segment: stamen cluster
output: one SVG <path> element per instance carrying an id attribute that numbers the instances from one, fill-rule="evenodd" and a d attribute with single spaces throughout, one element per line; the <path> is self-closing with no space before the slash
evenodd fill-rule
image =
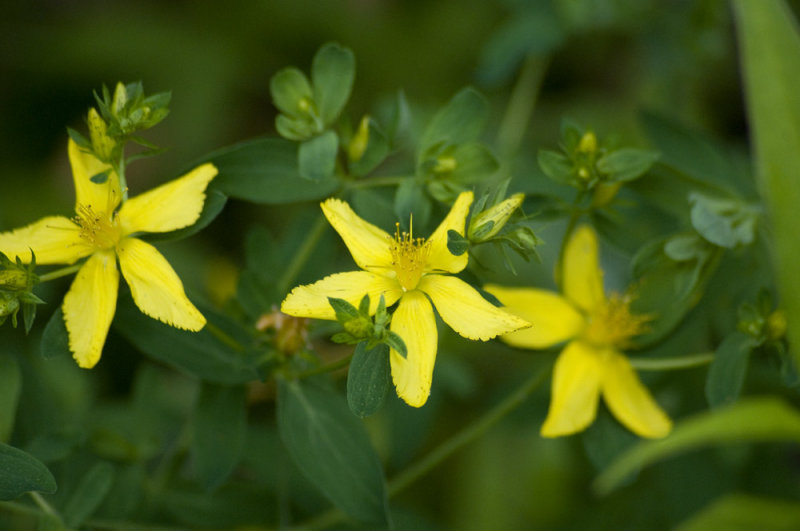
<path id="1" fill-rule="evenodd" d="M 407 291 L 416 288 L 426 265 L 430 247 L 424 238 L 413 238 L 413 232 L 400 232 L 399 223 L 397 223 L 395 236 L 390 245 L 390 249 L 392 257 L 392 266 L 396 272 L 397 278 L 403 289 Z"/>
<path id="2" fill-rule="evenodd" d="M 78 205 L 76 212 L 76 216 L 72 219 L 80 228 L 80 237 L 98 249 L 109 249 L 115 247 L 119 241 L 120 235 L 120 229 L 117 222 L 116 215 L 109 215 L 104 212 L 95 212 L 91 205 Z"/>

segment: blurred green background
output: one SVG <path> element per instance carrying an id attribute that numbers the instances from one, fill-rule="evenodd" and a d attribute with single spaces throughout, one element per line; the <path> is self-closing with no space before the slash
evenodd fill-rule
<path id="1" fill-rule="evenodd" d="M 163 155 L 136 163 L 127 176 L 132 195 L 175 177 L 208 152 L 250 137 L 275 135 L 268 79 L 280 68 L 293 64 L 306 71 L 317 48 L 331 39 L 353 49 L 357 60 L 356 84 L 347 111 L 354 122 L 383 98 L 403 88 L 417 125 L 461 87 L 472 83 L 488 97 L 492 106 L 491 145 L 525 56 L 541 56 L 547 65 L 536 106 L 513 166 L 515 180 L 532 178 L 537 150 L 557 143 L 561 118 L 566 114 L 601 133 L 617 135 L 632 145 L 647 145 L 636 120 L 643 108 L 706 132 L 737 150 L 746 150 L 747 133 L 730 8 L 723 0 L 510 0 L 490 2 L 481 0 L 215 1 L 51 2 L 16 2 L 5 7 L 0 26 L 0 157 L 3 162 L 0 196 L 0 230 L 6 230 L 54 213 L 69 214 L 74 197 L 66 155 L 66 125 L 85 131 L 84 117 L 100 85 L 141 80 L 147 93 L 172 90 L 171 115 L 145 137 L 169 150 Z M 588 486 L 596 471 L 582 447 L 586 439 L 540 440 L 536 421 L 544 416 L 546 392 L 540 396 L 401 497 L 401 504 L 416 507 L 417 528 L 473 529 L 592 528 L 631 529 L 672 527 L 719 495 L 741 486 L 754 466 L 776 466 L 775 483 L 754 487 L 770 493 L 784 488 L 778 460 L 754 461 L 748 448 L 698 453 L 654 467 L 632 487 L 602 501 L 591 497 Z M 252 223 L 267 223 L 280 230 L 279 211 L 232 200 L 222 215 L 200 236 L 162 248 L 192 291 L 203 292 L 216 255 L 241 263 L 245 231 Z M 470 394 L 470 380 L 451 356 L 442 356 L 437 376 L 454 397 L 463 392 L 457 417 L 444 417 L 434 401 L 425 411 L 408 413 L 419 431 L 431 430 L 436 441 L 471 419 L 486 401 Z M 530 355 L 499 347 L 501 363 L 483 358 L 480 344 L 469 344 L 461 353 L 490 380 L 503 381 L 500 396 L 520 377 L 508 376 L 515 368 L 529 372 Z M 110 372 L 100 396 L 122 396 L 129 391 L 131 358 L 112 370 L 111 363 L 122 358 L 109 353 L 95 372 Z M 701 402 L 705 371 L 690 371 L 682 376 Z M 602 415 L 587 440 L 602 440 L 605 419 Z M 721 477 L 732 462 L 741 465 L 736 477 Z M 403 467 L 402 456 L 395 455 L 389 470 Z M 53 309 L 46 307 L 40 326 Z"/>

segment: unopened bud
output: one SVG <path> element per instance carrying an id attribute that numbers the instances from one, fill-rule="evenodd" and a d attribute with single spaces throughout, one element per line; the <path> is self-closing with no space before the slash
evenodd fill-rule
<path id="1" fill-rule="evenodd" d="M 456 169 L 457 165 L 457 162 L 455 158 L 447 156 L 437 158 L 436 163 L 433 169 L 434 173 L 440 174 L 449 173 Z"/>
<path id="2" fill-rule="evenodd" d="M 591 131 L 587 131 L 582 137 L 580 141 L 577 149 L 581 152 L 586 153 L 594 153 L 597 149 L 597 140 L 595 134 Z"/>
<path id="3" fill-rule="evenodd" d="M 468 238 L 472 241 L 484 241 L 489 239 L 498 233 L 506 224 L 511 216 L 522 203 L 524 199 L 524 194 L 518 193 L 493 206 L 488 209 L 481 212 L 472 218 L 468 231 Z"/>
<path id="4" fill-rule="evenodd" d="M 106 123 L 95 108 L 91 108 L 88 114 L 88 123 L 91 142 L 95 154 L 101 161 L 109 162 L 116 142 L 107 134 L 108 127 Z"/>
<path id="5" fill-rule="evenodd" d="M 272 312 L 261 315 L 255 325 L 256 329 L 263 332 L 271 329 L 275 333 L 273 343 L 277 349 L 286 354 L 294 354 L 306 346 L 308 342 L 307 327 L 307 319 L 290 316 L 281 312 L 277 308 L 273 308 Z"/>
<path id="6" fill-rule="evenodd" d="M 120 82 L 118 82 L 115 88 L 112 103 L 112 114 L 118 116 L 122 111 L 126 105 L 128 100 L 127 90 L 124 84 Z"/>
<path id="7" fill-rule="evenodd" d="M 621 187 L 622 183 L 620 182 L 615 182 L 609 183 L 601 183 L 594 188 L 594 192 L 592 200 L 592 207 L 599 208 L 605 206 L 615 197 Z"/>
<path id="8" fill-rule="evenodd" d="M 369 140 L 369 116 L 364 116 L 361 121 L 357 130 L 350 142 L 348 148 L 348 155 L 350 160 L 354 162 L 361 160 L 367 148 Z"/>
<path id="9" fill-rule="evenodd" d="M 769 339 L 779 339 L 785 336 L 787 329 L 787 322 L 785 312 L 779 309 L 770 314 L 767 319 L 767 335 Z"/>

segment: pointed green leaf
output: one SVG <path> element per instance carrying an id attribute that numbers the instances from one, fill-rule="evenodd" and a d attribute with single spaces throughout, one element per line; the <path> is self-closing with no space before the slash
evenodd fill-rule
<path id="1" fill-rule="evenodd" d="M 27 492 L 36 491 L 47 493 L 54 493 L 57 488 L 55 479 L 45 465 L 29 454 L 6 444 L 0 443 L 0 500 L 12 500 Z"/>
<path id="2" fill-rule="evenodd" d="M 362 341 L 357 345 L 348 370 L 347 387 L 347 401 L 351 411 L 356 415 L 363 418 L 376 413 L 382 406 L 391 382 L 389 359 L 389 349 L 387 345 L 380 344 L 371 349 L 367 349 L 366 342 Z"/>
<path id="3" fill-rule="evenodd" d="M 338 137 L 334 131 L 328 131 L 319 136 L 305 141 L 300 144 L 298 152 L 298 165 L 299 173 L 302 177 L 317 182 L 332 178 L 334 172 L 338 148 Z"/>
<path id="4" fill-rule="evenodd" d="M 311 181 L 300 176 L 298 165 L 298 148 L 296 144 L 285 139 L 273 138 L 263 138 L 243 142 L 220 150 L 210 154 L 199 162 L 213 162 L 220 172 L 213 182 L 213 186 L 227 196 L 252 202 L 267 204 L 280 204 L 324 198 L 332 194 L 339 186 L 338 180 L 333 178 Z"/>
<path id="5" fill-rule="evenodd" d="M 437 112 L 426 128 L 420 140 L 418 151 L 419 155 L 425 155 L 428 150 L 435 145 L 455 145 L 476 140 L 482 131 L 488 118 L 489 112 L 488 104 L 484 97 L 473 88 L 467 87 L 458 92 L 445 106 Z"/>
<path id="6" fill-rule="evenodd" d="M 242 454 L 246 437 L 247 423 L 245 401 L 245 390 L 243 386 L 218 386 L 206 383 L 202 385 L 195 409 L 193 423 L 194 432 L 191 447 L 191 452 L 197 473 L 207 490 L 214 490 L 224 482 L 233 470 Z"/>
<path id="7" fill-rule="evenodd" d="M 645 174 L 659 158 L 659 154 L 655 152 L 630 148 L 624 148 L 612 152 L 597 161 L 597 169 L 608 176 L 608 180 L 612 182 L 624 182 L 633 180 L 638 178 Z"/>
<path id="8" fill-rule="evenodd" d="M 782 441 L 800 442 L 800 413 L 782 400 L 775 397 L 758 397 L 740 401 L 728 407 L 701 413 L 685 420 L 675 426 L 671 434 L 664 439 L 643 441 L 632 447 L 598 476 L 593 485 L 594 490 L 601 495 L 609 494 L 630 474 L 645 466 L 672 456 L 700 448 L 728 443 Z"/>
<path id="9" fill-rule="evenodd" d="M 346 104 L 350 96 L 355 76 L 355 58 L 352 51 L 335 43 L 327 43 L 315 55 L 312 62 L 311 75 L 314 97 L 322 122 L 326 125 L 332 124 Z"/>
<path id="10" fill-rule="evenodd" d="M 717 349 L 709 369 L 705 389 L 706 397 L 712 409 L 735 402 L 740 395 L 747 369 L 750 353 L 757 343 L 753 337 L 737 331 L 726 337 Z"/>
<path id="11" fill-rule="evenodd" d="M 114 467 L 108 462 L 99 462 L 89 469 L 83 476 L 72 492 L 63 512 L 63 519 L 69 527 L 78 527 L 97 510 L 112 486 L 114 475 Z"/>
<path id="12" fill-rule="evenodd" d="M 64 321 L 62 309 L 60 307 L 54 311 L 45 328 L 42 337 L 40 350 L 43 358 L 48 359 L 63 356 L 71 356 L 68 335 Z"/>
<path id="13" fill-rule="evenodd" d="M 785 2 L 778 0 L 762 0 L 758 2 L 735 0 L 734 4 L 745 85 L 746 101 L 756 161 L 758 183 L 767 208 L 774 237 L 774 260 L 777 271 L 782 303 L 786 313 L 790 343 L 800 345 L 800 282 L 796 271 L 800 258 L 800 248 L 797 244 L 797 208 L 800 203 L 800 135 L 800 37 L 794 15 Z M 794 349 L 795 362 L 800 362 L 800 349 Z"/>
<path id="14" fill-rule="evenodd" d="M 15 359 L 9 356 L 2 356 L 0 359 L 0 442 L 7 442 L 10 438 L 14 425 L 22 382 L 20 369 L 18 364 Z"/>
<path id="15" fill-rule="evenodd" d="M 387 493 L 382 468 L 363 425 L 349 410 L 341 396 L 306 380 L 300 382 L 279 380 L 278 405 L 277 410 L 279 431 L 285 447 L 300 470 L 322 493 L 344 512 L 359 521 L 387 525 Z"/>

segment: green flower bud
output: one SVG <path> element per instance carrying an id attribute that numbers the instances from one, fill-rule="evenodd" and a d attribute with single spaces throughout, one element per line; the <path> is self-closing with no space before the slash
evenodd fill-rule
<path id="1" fill-rule="evenodd" d="M 518 193 L 487 209 L 472 217 L 468 230 L 468 239 L 477 242 L 488 240 L 497 234 L 506 224 L 511 216 L 522 203 L 524 199 L 524 194 Z"/>
<path id="2" fill-rule="evenodd" d="M 351 140 L 348 147 L 348 156 L 351 161 L 356 162 L 362 159 L 369 142 L 369 116 L 365 115 L 362 119 L 356 132 L 356 133 Z"/>
<path id="3" fill-rule="evenodd" d="M 115 147 L 115 142 L 113 138 L 109 137 L 107 133 L 108 127 L 106 123 L 95 108 L 91 108 L 88 114 L 88 122 L 90 137 L 94 153 L 100 160 L 108 162 L 112 159 L 112 154 Z"/>

